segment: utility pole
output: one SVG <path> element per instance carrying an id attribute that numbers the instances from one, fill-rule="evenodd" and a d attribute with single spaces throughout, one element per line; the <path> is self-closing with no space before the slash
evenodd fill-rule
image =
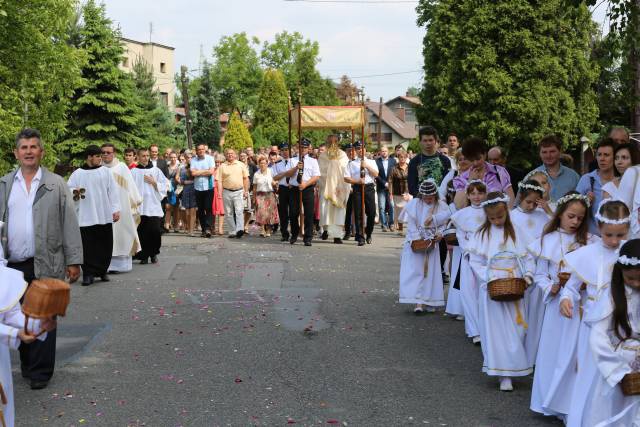
<path id="1" fill-rule="evenodd" d="M 383 99 L 381 96 L 380 99 L 379 108 L 379 112 L 378 117 L 379 115 L 377 130 L 377 135 L 378 149 L 379 151 L 382 147 L 382 113 Z"/>
<path id="2" fill-rule="evenodd" d="M 185 112 L 185 119 L 187 134 L 187 141 L 188 147 L 191 151 L 193 148 L 192 136 L 191 127 L 192 123 L 190 114 L 188 92 L 187 79 L 186 75 L 188 68 L 184 64 L 181 68 L 181 77 L 182 95 L 184 104 Z"/>

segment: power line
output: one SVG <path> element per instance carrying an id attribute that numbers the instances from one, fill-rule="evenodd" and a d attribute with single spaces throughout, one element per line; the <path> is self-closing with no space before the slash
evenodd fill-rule
<path id="1" fill-rule="evenodd" d="M 283 0 L 286 2 L 296 2 L 319 3 L 330 3 L 365 4 L 387 4 L 418 3 L 418 0 Z"/>
<path id="2" fill-rule="evenodd" d="M 376 74 L 357 76 L 346 76 L 352 79 L 359 79 L 366 78 L 381 77 L 407 74 L 420 73 L 424 71 L 422 70 L 413 70 L 409 71 L 397 72 L 392 73 Z M 338 78 L 331 78 L 331 80 L 341 80 L 342 76 Z"/>

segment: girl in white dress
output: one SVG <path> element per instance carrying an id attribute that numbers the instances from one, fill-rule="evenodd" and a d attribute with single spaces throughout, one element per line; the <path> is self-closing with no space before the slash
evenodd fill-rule
<path id="1" fill-rule="evenodd" d="M 426 312 L 435 312 L 437 307 L 444 306 L 444 293 L 438 244 L 442 237 L 442 233 L 451 214 L 449 209 L 445 202 L 439 200 L 438 193 L 438 188 L 434 180 L 428 179 L 421 183 L 418 193 L 419 197 L 412 199 L 406 206 L 401 215 L 400 221 L 407 223 L 407 233 L 401 257 L 399 303 L 415 304 L 414 313 L 419 314 L 424 312 L 426 306 Z M 432 245 L 425 251 L 413 252 L 411 245 L 412 240 L 428 239 L 433 241 Z"/>
<path id="2" fill-rule="evenodd" d="M 524 232 L 511 222 L 508 207 L 509 197 L 499 192 L 488 193 L 486 201 L 481 204 L 485 211 L 486 221 L 475 235 L 473 243 L 469 246 L 470 264 L 480 282 L 479 306 L 480 331 L 482 342 L 482 350 L 484 359 L 483 370 L 487 375 L 500 377 L 500 391 L 513 391 L 511 377 L 526 376 L 532 372 L 532 366 L 528 363 L 524 343 L 526 328 L 524 299 L 508 302 L 495 301 L 490 298 L 487 287 L 488 282 L 498 278 L 517 277 L 524 278 L 527 284 L 531 285 L 533 281 L 533 261 L 524 244 Z M 489 264 L 494 258 L 508 252 L 519 259 L 515 266 L 513 258 L 498 257 L 499 266 Z"/>
<path id="3" fill-rule="evenodd" d="M 584 426 L 583 417 L 591 390 L 596 381 L 597 371 L 594 355 L 589 346 L 590 325 L 584 321 L 593 315 L 592 310 L 600 298 L 609 298 L 611 276 L 614 264 L 618 257 L 618 250 L 621 244 L 627 237 L 630 228 L 629 208 L 621 201 L 604 200 L 597 211 L 596 218 L 602 241 L 584 247 L 566 255 L 567 268 L 572 274 L 561 292 L 560 312 L 569 319 L 575 315 L 574 307 L 580 303 L 582 290 L 586 291 L 586 300 L 582 308 L 582 316 L 577 347 L 577 364 L 569 364 L 566 369 L 577 369 L 577 376 L 573 390 L 567 418 L 567 426 L 572 427 Z M 562 378 L 565 374 L 557 372 L 558 378 Z"/>
<path id="4" fill-rule="evenodd" d="M 535 179 L 519 182 L 519 189 L 518 194 L 519 204 L 512 210 L 511 215 L 512 222 L 524 231 L 524 242 L 527 247 L 536 239 L 542 235 L 544 228 L 550 219 L 549 215 L 540 207 L 538 201 L 544 198 L 546 191 Z M 543 294 L 537 286 L 530 286 L 525 295 L 527 309 L 526 320 L 528 325 L 525 344 L 529 363 L 533 366 L 535 363 L 537 350 L 544 316 L 545 306 L 543 302 Z M 540 178 L 540 174 L 536 175 Z"/>
<path id="5" fill-rule="evenodd" d="M 10 354 L 9 349 L 17 350 L 21 342 L 29 344 L 37 340 L 44 341 L 47 337 L 46 332 L 38 337 L 30 333 L 33 331 L 38 332 L 43 328 L 52 331 L 55 327 L 55 320 L 49 320 L 41 321 L 33 319 L 29 320 L 29 334 L 24 330 L 25 318 L 20 307 L 20 301 L 27 287 L 23 274 L 19 271 L 6 267 L 6 261 L 1 254 L 3 249 L 0 246 L 0 378 L 0 382 L 7 398 L 7 402 L 4 406 L 0 403 L 5 422 L 7 427 L 13 427 L 15 423 L 13 388 Z"/>
<path id="6" fill-rule="evenodd" d="M 459 283 L 459 291 L 464 314 L 465 330 L 468 337 L 472 338 L 474 344 L 480 344 L 480 335 L 478 315 L 478 306 L 479 284 L 469 264 L 469 246 L 473 241 L 476 233 L 486 220 L 484 210 L 481 205 L 487 198 L 486 185 L 480 180 L 472 180 L 467 184 L 466 193 L 469 200 L 469 206 L 452 214 L 451 223 L 456 227 L 456 234 L 459 246 L 454 248 L 454 266 L 453 271 L 455 267 L 456 253 L 459 253 L 459 262 L 456 273 L 452 278 L 452 283 Z"/>
<path id="7" fill-rule="evenodd" d="M 566 271 L 566 255 L 587 244 L 593 243 L 599 239 L 588 234 L 589 198 L 572 191 L 557 201 L 557 209 L 553 218 L 544 229 L 543 235 L 527 247 L 536 260 L 536 268 L 534 278 L 535 286 L 542 295 L 542 301 L 545 306 L 544 315 L 536 361 L 530 408 L 534 411 L 546 415 L 567 416 L 570 396 L 575 379 L 575 370 L 567 370 L 567 376 L 558 384 L 562 389 L 551 398 L 549 391 L 557 368 L 571 363 L 577 342 L 580 320 L 578 306 L 574 307 L 574 317 L 569 319 L 561 315 L 559 309 L 560 299 L 558 295 L 561 288 L 558 274 Z"/>
<path id="8" fill-rule="evenodd" d="M 590 326 L 590 349 L 595 358 L 597 369 L 596 378 L 587 400 L 582 421 L 584 425 L 603 427 L 608 426 L 623 426 L 636 427 L 640 426 L 640 395 L 629 396 L 623 395 L 620 383 L 626 374 L 640 371 L 640 240 L 629 240 L 621 247 L 617 261 L 614 265 L 611 281 L 610 295 L 604 295 L 598 300 L 585 320 Z"/>

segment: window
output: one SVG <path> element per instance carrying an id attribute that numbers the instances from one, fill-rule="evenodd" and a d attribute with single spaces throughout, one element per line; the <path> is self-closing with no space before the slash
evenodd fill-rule
<path id="1" fill-rule="evenodd" d="M 392 133 L 386 133 L 384 132 L 383 131 L 381 140 L 385 142 L 391 142 L 393 137 Z M 372 141 L 377 142 L 378 140 L 378 134 L 376 133 L 370 133 L 371 142 Z"/>
<path id="2" fill-rule="evenodd" d="M 122 60 L 122 66 L 126 68 L 130 67 L 129 66 L 129 58 L 125 57 Z"/>
<path id="3" fill-rule="evenodd" d="M 160 72 L 162 73 L 166 73 L 166 64 L 165 62 L 161 62 L 160 65 Z"/>
<path id="4" fill-rule="evenodd" d="M 166 92 L 160 92 L 160 98 L 162 103 L 166 106 L 168 106 L 168 93 Z"/>

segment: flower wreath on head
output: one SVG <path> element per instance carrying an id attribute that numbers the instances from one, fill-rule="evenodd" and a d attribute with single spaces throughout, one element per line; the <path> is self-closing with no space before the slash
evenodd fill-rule
<path id="1" fill-rule="evenodd" d="M 518 187 L 521 191 L 522 190 L 526 189 L 540 192 L 544 195 L 546 192 L 543 187 L 536 185 L 528 184 L 522 181 L 518 183 Z"/>
<path id="2" fill-rule="evenodd" d="M 602 200 L 598 207 L 594 216 L 595 220 L 602 223 L 607 224 L 614 225 L 618 225 L 630 223 L 631 218 L 628 216 L 623 218 L 617 219 L 610 219 L 605 217 L 600 214 L 600 211 L 605 204 L 609 202 L 618 201 L 613 199 L 606 199 Z"/>
<path id="3" fill-rule="evenodd" d="M 486 184 L 482 180 L 478 179 L 473 179 L 469 181 L 468 181 L 465 187 L 465 191 L 466 190 L 473 184 L 483 184 L 486 188 Z"/>
<path id="4" fill-rule="evenodd" d="M 525 175 L 525 176 L 521 182 L 525 182 L 531 179 L 534 179 L 530 177 L 538 174 L 542 174 L 546 176 L 549 180 L 550 178 L 550 176 L 547 171 L 542 169 L 540 170 L 536 170 L 534 169 Z"/>
<path id="5" fill-rule="evenodd" d="M 591 204 L 589 199 L 586 195 L 579 194 L 575 193 L 577 194 L 569 194 L 564 196 L 560 198 L 556 202 L 558 206 L 562 205 L 574 200 L 579 200 L 585 202 L 585 203 L 589 209 Z"/>
<path id="6" fill-rule="evenodd" d="M 502 197 L 500 197 L 483 201 L 479 206 L 483 208 L 490 205 L 500 203 L 504 203 L 508 204 L 510 200 L 509 196 L 505 195 Z"/>
<path id="7" fill-rule="evenodd" d="M 625 255 L 623 255 L 618 258 L 617 263 L 627 266 L 636 266 L 640 265 L 640 259 L 639 259 L 635 257 L 628 257 Z"/>

